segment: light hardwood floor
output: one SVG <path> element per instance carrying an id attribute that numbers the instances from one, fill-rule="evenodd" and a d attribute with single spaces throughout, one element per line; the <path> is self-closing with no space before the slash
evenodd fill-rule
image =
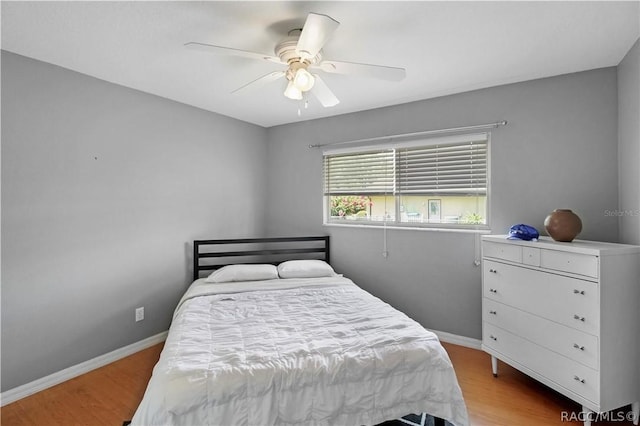
<path id="1" fill-rule="evenodd" d="M 131 418 L 142 397 L 152 370 L 162 348 L 160 344 L 109 365 L 8 405 L 1 409 L 1 426 L 99 426 L 103 425 L 121 426 L 123 421 Z M 451 358 L 467 404 L 471 425 L 478 426 L 579 425 L 579 421 L 569 421 L 580 412 L 580 406 L 503 363 L 499 363 L 499 378 L 494 378 L 491 373 L 489 356 L 481 351 L 444 343 Z M 631 425 L 631 421 L 600 421 L 592 424 L 599 426 Z M 622 410 L 614 415 L 625 415 L 627 410 Z"/>

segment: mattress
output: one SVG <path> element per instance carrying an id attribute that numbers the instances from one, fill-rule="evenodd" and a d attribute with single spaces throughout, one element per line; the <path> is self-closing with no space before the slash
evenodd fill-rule
<path id="1" fill-rule="evenodd" d="M 133 425 L 373 425 L 411 413 L 426 412 L 460 426 L 468 425 L 466 408 L 451 361 L 436 336 L 399 311 L 363 290 L 344 276 L 213 284 L 200 279 L 193 283 L 177 305 L 166 342 L 142 400 L 132 420 Z"/>

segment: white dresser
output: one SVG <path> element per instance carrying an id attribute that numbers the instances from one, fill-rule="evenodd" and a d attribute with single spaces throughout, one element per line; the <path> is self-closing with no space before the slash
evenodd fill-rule
<path id="1" fill-rule="evenodd" d="M 506 235 L 482 236 L 483 324 L 482 349 L 492 355 L 493 374 L 497 375 L 497 358 L 581 404 L 583 408 L 581 418 L 587 426 L 595 415 L 631 404 L 637 426 L 640 396 L 640 247 L 636 246 L 575 240 L 570 243 L 560 243 L 544 236 L 537 242 L 508 240 Z"/>

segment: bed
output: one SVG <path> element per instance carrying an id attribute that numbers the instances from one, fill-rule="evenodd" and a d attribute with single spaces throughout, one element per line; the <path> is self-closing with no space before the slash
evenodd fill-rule
<path id="1" fill-rule="evenodd" d="M 174 425 L 376 425 L 395 419 L 402 424 L 424 424 L 429 415 L 457 426 L 468 425 L 466 408 L 450 359 L 436 336 L 402 313 L 360 288 L 349 279 L 335 272 L 330 265 L 329 237 L 194 240 L 194 280 L 176 307 L 166 342 L 141 402 L 131 422 L 131 426 Z"/>

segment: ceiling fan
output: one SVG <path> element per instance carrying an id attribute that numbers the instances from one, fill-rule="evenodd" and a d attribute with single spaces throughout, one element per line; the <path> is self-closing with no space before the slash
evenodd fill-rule
<path id="1" fill-rule="evenodd" d="M 284 77 L 288 81 L 284 94 L 288 99 L 301 100 L 306 92 L 312 93 L 324 107 L 332 107 L 339 103 L 338 99 L 316 72 L 321 71 L 329 73 L 375 78 L 390 81 L 399 81 L 405 78 L 406 73 L 404 68 L 367 64 L 324 60 L 322 49 L 340 23 L 327 15 L 313 13 L 309 13 L 303 28 L 291 30 L 287 36 L 274 47 L 275 56 L 232 48 L 196 42 L 189 42 L 184 45 L 188 48 L 217 54 L 237 56 L 253 59 L 264 60 L 288 66 L 285 70 L 277 71 L 264 75 L 240 87 L 231 93 L 235 93 L 252 88 L 257 88 Z"/>

